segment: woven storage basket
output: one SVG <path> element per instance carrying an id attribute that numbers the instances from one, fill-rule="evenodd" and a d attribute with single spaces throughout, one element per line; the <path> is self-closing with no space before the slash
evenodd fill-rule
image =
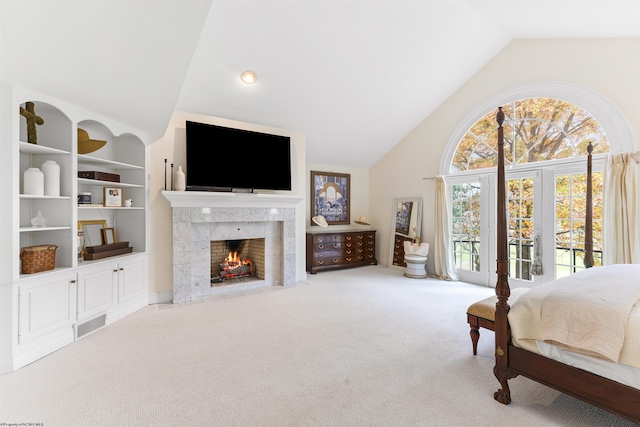
<path id="1" fill-rule="evenodd" d="M 56 245 L 39 245 L 37 246 L 33 246 L 21 248 L 20 257 L 22 261 L 22 266 L 21 270 L 22 274 L 28 274 L 55 269 L 55 259 L 57 247 Z"/>

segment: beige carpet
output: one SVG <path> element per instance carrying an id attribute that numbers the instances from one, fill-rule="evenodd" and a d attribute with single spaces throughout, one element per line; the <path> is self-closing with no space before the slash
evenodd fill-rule
<path id="1" fill-rule="evenodd" d="M 543 426 L 559 425 L 628 426 L 633 424 L 519 376 L 511 382 L 513 403 L 507 407 L 494 401 L 492 395 L 499 385 L 492 373 L 493 332 L 482 331 L 478 356 L 473 356 L 465 313 L 467 305 L 494 292 L 490 289 L 461 283 L 404 278 L 402 272 L 377 265 L 356 269 L 320 273 L 309 277 L 308 283 L 285 289 L 277 288 L 193 304 L 151 306 L 94 333 L 18 371 L 0 376 L 0 423 L 41 423 L 45 426 L 507 426 L 520 425 Z"/>

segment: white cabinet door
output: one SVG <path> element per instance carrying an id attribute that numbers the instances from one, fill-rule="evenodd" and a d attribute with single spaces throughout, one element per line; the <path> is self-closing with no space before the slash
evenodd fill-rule
<path id="1" fill-rule="evenodd" d="M 19 343 L 22 344 L 30 340 L 47 334 L 62 328 L 69 327 L 75 322 L 76 314 L 76 297 L 75 274 L 66 274 L 57 276 L 44 276 L 41 280 L 36 280 L 19 285 Z"/>
<path id="2" fill-rule="evenodd" d="M 117 303 L 118 287 L 118 271 L 117 264 L 113 263 L 107 263 L 94 267 L 80 270 L 78 274 L 78 321 L 88 319 L 104 312 Z"/>
<path id="3" fill-rule="evenodd" d="M 137 259 L 122 261 L 119 264 L 119 303 L 125 302 L 146 292 L 146 258 L 144 259 Z"/>

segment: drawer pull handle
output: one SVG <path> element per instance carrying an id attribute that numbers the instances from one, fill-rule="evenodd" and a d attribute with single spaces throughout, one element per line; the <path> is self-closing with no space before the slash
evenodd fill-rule
<path id="1" fill-rule="evenodd" d="M 324 245 L 318 245 L 319 250 L 320 249 L 324 249 Z"/>
<path id="2" fill-rule="evenodd" d="M 319 265 L 323 265 L 324 263 L 325 262 L 321 260 L 319 261 L 318 262 Z"/>
<path id="3" fill-rule="evenodd" d="M 118 271 L 119 270 L 115 269 L 112 271 L 117 273 Z"/>

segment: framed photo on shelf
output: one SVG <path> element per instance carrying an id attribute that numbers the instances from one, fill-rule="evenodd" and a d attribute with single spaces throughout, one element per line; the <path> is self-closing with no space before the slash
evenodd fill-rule
<path id="1" fill-rule="evenodd" d="M 329 172 L 311 171 L 311 207 L 310 212 L 312 218 L 320 215 L 324 217 L 328 225 L 350 224 L 350 175 L 346 174 Z M 312 220 L 310 225 L 316 225 Z"/>
<path id="2" fill-rule="evenodd" d="M 81 257 L 85 254 L 87 246 L 98 246 L 105 243 L 102 242 L 103 229 L 107 227 L 107 220 L 78 220 L 78 227 L 79 235 L 83 237 L 78 239 L 78 252 Z"/>
<path id="3" fill-rule="evenodd" d="M 101 240 L 103 245 L 115 243 L 116 241 L 115 232 L 114 228 L 102 228 L 101 231 Z"/>
<path id="4" fill-rule="evenodd" d="M 103 192 L 103 206 L 108 207 L 123 207 L 123 189 L 120 187 L 104 187 Z"/>

